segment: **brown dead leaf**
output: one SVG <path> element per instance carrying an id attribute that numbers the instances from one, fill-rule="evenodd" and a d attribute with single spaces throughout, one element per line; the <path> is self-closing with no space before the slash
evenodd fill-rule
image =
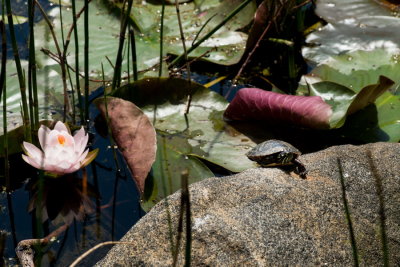
<path id="1" fill-rule="evenodd" d="M 152 124 L 146 115 L 133 103 L 119 98 L 111 97 L 107 97 L 107 107 L 109 122 L 109 127 L 111 128 L 113 137 L 128 164 L 133 176 L 135 182 L 141 194 L 142 194 L 144 190 L 145 180 L 155 160 L 157 146 L 156 145 L 156 133 Z M 106 113 L 105 98 L 97 98 L 95 103 L 105 118 Z"/>

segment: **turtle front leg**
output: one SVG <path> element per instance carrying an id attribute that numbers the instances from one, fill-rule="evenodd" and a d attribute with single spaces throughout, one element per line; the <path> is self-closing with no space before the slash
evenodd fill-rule
<path id="1" fill-rule="evenodd" d="M 299 176 L 304 179 L 308 178 L 306 176 L 308 172 L 306 169 L 304 164 L 297 159 L 294 159 L 293 162 L 296 166 L 296 171 L 299 175 Z"/>

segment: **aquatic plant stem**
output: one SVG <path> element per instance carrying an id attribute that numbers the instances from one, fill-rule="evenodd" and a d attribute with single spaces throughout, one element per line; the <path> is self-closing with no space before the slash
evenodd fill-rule
<path id="1" fill-rule="evenodd" d="M 23 115 L 23 122 L 25 129 L 24 128 L 25 140 L 28 142 L 32 142 L 32 137 L 30 124 L 30 120 L 28 110 L 28 106 L 26 94 L 26 89 L 25 80 L 20 60 L 16 39 L 13 21 L 11 7 L 10 0 L 6 0 L 6 8 L 9 28 L 14 57 L 15 62 L 17 70 L 18 77 L 22 104 Z"/>
<path id="2" fill-rule="evenodd" d="M 84 73 L 85 77 L 84 81 L 85 107 L 85 120 L 84 124 L 87 124 L 89 119 L 89 0 L 85 0 L 84 9 L 85 7 L 84 14 Z M 77 71 L 79 71 L 78 68 Z"/>
<path id="3" fill-rule="evenodd" d="M 61 51 L 57 37 L 55 33 L 53 25 L 47 15 L 38 1 L 39 0 L 35 0 L 35 2 L 49 27 L 50 32 L 52 35 L 53 41 L 56 47 L 57 53 L 57 55 L 59 59 L 59 64 L 61 68 L 61 72 L 63 87 L 64 99 L 63 116 L 63 120 L 65 123 L 67 114 L 70 109 L 69 105 L 69 101 L 67 89 L 67 84 L 66 79 L 67 81 L 66 63 L 66 59 L 65 55 Z"/>
<path id="4" fill-rule="evenodd" d="M 136 47 L 135 40 L 135 35 L 134 30 L 130 29 L 129 34 L 130 34 L 130 38 L 132 54 L 131 56 L 132 56 L 133 75 L 133 80 L 136 81 L 138 80 L 138 76 L 137 61 Z"/>
<path id="5" fill-rule="evenodd" d="M 240 68 L 238 72 L 232 81 L 233 86 L 234 85 L 239 77 L 240 77 L 245 67 L 246 67 L 257 48 L 259 47 L 261 40 L 263 40 L 266 34 L 269 30 L 272 24 L 277 18 L 280 15 L 283 8 L 286 2 L 285 3 L 281 3 L 281 5 L 278 10 L 274 16 L 268 23 L 268 24 L 261 35 L 260 36 L 253 48 L 248 54 L 244 62 Z M 230 88 L 226 95 L 228 97 L 231 90 Z"/>
<path id="6" fill-rule="evenodd" d="M 31 0 L 28 0 L 28 6 L 29 28 L 29 52 L 28 75 L 28 86 L 30 109 L 31 129 L 35 133 L 39 126 L 38 98 L 37 87 L 36 64 L 35 51 L 34 28 L 35 1 Z"/>
<path id="7" fill-rule="evenodd" d="M 115 66 L 113 79 L 112 84 L 112 89 L 110 90 L 114 91 L 117 87 L 119 87 L 121 79 L 121 74 L 122 56 L 123 48 L 125 40 L 125 36 L 127 27 L 129 20 L 130 15 L 132 6 L 133 4 L 133 0 L 128 0 L 128 5 L 125 16 L 122 16 L 121 27 L 119 38 L 119 44 Z"/>
<path id="8" fill-rule="evenodd" d="M 236 8 L 229 14 L 228 13 L 227 17 L 218 24 L 208 33 L 198 41 L 194 44 L 187 50 L 187 54 L 186 56 L 189 54 L 198 47 L 202 43 L 208 39 L 234 16 L 251 2 L 254 0 L 245 0 Z M 169 68 L 170 68 L 178 64 L 185 57 L 185 54 L 182 54 L 176 58 L 170 63 Z"/>
<path id="9" fill-rule="evenodd" d="M 158 77 L 160 78 L 162 75 L 162 71 L 163 53 L 163 36 L 164 22 L 165 4 L 165 0 L 162 0 L 161 16 L 160 29 L 160 46 L 159 53 L 160 51 L 159 58 L 160 56 L 159 63 L 159 70 Z"/>
<path id="10" fill-rule="evenodd" d="M 186 47 L 184 34 L 180 15 L 179 2 L 179 0 L 175 0 L 175 4 L 178 22 L 180 32 L 180 36 L 182 43 L 184 54 L 184 59 L 186 67 L 187 75 L 187 80 L 189 81 L 189 85 L 187 95 L 187 102 L 185 111 L 185 115 L 189 113 L 190 106 L 192 99 L 192 94 L 191 85 L 190 87 L 191 80 L 190 65 L 188 62 L 188 53 Z"/>
<path id="11" fill-rule="evenodd" d="M 114 140 L 112 135 L 112 131 L 110 125 L 110 121 L 108 113 L 107 95 L 106 92 L 106 85 L 104 79 L 104 70 L 103 63 L 101 63 L 102 75 L 104 92 L 103 94 L 104 98 L 105 114 L 107 128 L 108 132 L 109 140 L 113 154 L 115 165 L 118 171 L 121 169 L 119 165 L 119 164 L 116 151 L 116 144 Z"/>
<path id="12" fill-rule="evenodd" d="M 71 263 L 69 267 L 73 267 L 77 266 L 80 261 L 81 261 L 96 250 L 101 247 L 108 245 L 124 244 L 125 245 L 134 245 L 136 244 L 132 242 L 116 241 L 108 241 L 98 244 L 84 253 L 75 260 L 75 261 Z"/>
<path id="13" fill-rule="evenodd" d="M 71 28 L 73 28 L 74 35 L 75 51 L 75 86 L 77 91 L 78 101 L 79 113 L 81 122 L 82 124 L 84 120 L 83 111 L 82 98 L 80 86 L 79 71 L 79 49 L 77 23 L 77 18 L 75 0 L 72 0 L 72 8 L 73 24 Z M 68 33 L 64 47 L 64 53 L 66 53 L 69 41 L 70 35 L 69 33 Z"/>
<path id="14" fill-rule="evenodd" d="M 161 133 L 160 137 L 162 142 L 160 148 L 162 149 L 157 149 L 156 153 L 161 156 L 160 157 L 160 172 L 162 184 L 162 189 L 165 196 L 169 196 L 172 192 L 167 192 L 166 178 L 167 179 L 169 184 L 168 187 L 171 188 L 172 179 L 171 174 L 170 168 L 168 163 L 168 158 L 166 140 L 167 137 Z M 165 208 L 167 215 L 168 233 L 171 249 L 171 256 L 174 257 L 175 253 L 175 248 L 173 235 L 173 231 L 171 215 L 168 198 L 165 198 Z M 167 175 L 167 177 L 164 176 L 165 172 Z"/>
<path id="15" fill-rule="evenodd" d="M 11 191 L 11 185 L 9 171 L 8 146 L 7 119 L 7 107 L 6 100 L 7 102 L 6 79 L 6 68 L 7 58 L 6 56 L 2 56 L 1 61 L 0 85 L 0 97 L 3 96 L 3 140 L 4 164 L 4 172 L 6 191 Z M 3 20 L 0 22 L 0 31 L 2 38 L 2 55 L 6 55 L 7 53 L 7 43 L 5 26 Z M 4 20 L 4 12 L 3 14 L 3 18 Z"/>

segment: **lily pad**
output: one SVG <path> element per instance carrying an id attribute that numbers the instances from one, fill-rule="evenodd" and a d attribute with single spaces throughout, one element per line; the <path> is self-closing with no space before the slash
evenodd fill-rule
<path id="1" fill-rule="evenodd" d="M 256 144 L 245 136 L 228 125 L 223 120 L 222 115 L 228 104 L 223 97 L 196 83 L 176 78 L 145 78 L 134 83 L 123 86 L 115 91 L 112 95 L 131 101 L 141 108 L 150 119 L 157 130 L 174 136 L 168 140 L 168 144 L 174 147 L 175 151 L 182 154 L 194 156 L 211 162 L 233 172 L 239 172 L 255 166 L 254 162 L 248 160 L 245 153 Z M 188 93 L 192 93 L 192 99 L 189 114 L 185 115 Z"/>
<path id="2" fill-rule="evenodd" d="M 277 93 L 255 88 L 244 88 L 240 89 L 224 113 L 224 117 L 229 120 L 245 120 L 262 121 L 268 123 L 283 124 L 287 123 L 316 129 L 325 129 L 329 128 L 329 120 L 332 114 L 332 110 L 331 106 L 324 102 L 320 96 L 296 96 Z"/>
<path id="3" fill-rule="evenodd" d="M 343 135 L 365 142 L 378 141 L 385 141 L 398 142 L 400 139 L 400 98 L 398 94 L 398 89 L 400 82 L 400 68 L 399 55 L 396 53 L 392 53 L 379 49 L 372 51 L 358 51 L 344 55 L 333 57 L 317 67 L 309 74 L 303 77 L 303 82 L 307 82 L 312 87 L 322 81 L 332 81 L 353 91 L 358 94 L 362 89 L 378 80 L 380 75 L 384 75 L 394 81 L 394 85 L 391 86 L 391 92 L 386 92 L 376 99 L 375 103 L 375 107 L 367 107 L 361 112 L 356 113 L 349 117 L 349 122 L 344 125 Z M 299 89 L 304 91 L 306 87 L 304 83 Z"/>
<path id="4" fill-rule="evenodd" d="M 191 57 L 196 57 L 204 55 L 207 51 L 209 52 L 204 59 L 218 64 L 229 65 L 237 63 L 243 54 L 247 39 L 247 35 L 237 30 L 246 26 L 252 21 L 256 7 L 255 0 L 249 4 L 211 37 L 190 54 Z M 185 43 L 187 47 L 192 46 L 194 41 L 199 39 L 209 32 L 227 16 L 232 11 L 243 2 L 239 0 L 225 0 L 221 1 L 209 0 L 204 1 L 196 0 L 191 2 L 186 3 L 179 5 L 183 29 L 185 37 Z M 141 33 L 137 40 L 138 54 L 146 61 L 156 63 L 159 59 L 159 34 L 161 19 L 160 15 L 161 9 L 161 1 L 157 2 L 152 2 L 134 1 L 131 15 L 133 20 Z M 180 35 L 175 5 L 166 5 L 164 17 L 164 52 L 179 55 L 183 53 L 182 43 Z M 112 5 L 121 9 L 122 5 L 115 1 L 108 1 Z"/>
<path id="5" fill-rule="evenodd" d="M 332 56 L 339 55 L 358 50 L 366 50 L 370 51 L 379 48 L 383 48 L 389 52 L 399 51 L 400 47 L 400 36 L 392 33 L 397 31 L 400 26 L 400 19 L 398 16 L 398 11 L 391 9 L 377 3 L 379 1 L 365 0 L 322 0 L 317 2 L 317 8 L 316 12 L 325 20 L 329 22 L 327 25 L 308 35 L 306 39 L 307 44 L 302 50 L 302 54 L 307 60 L 313 64 L 317 64 L 322 62 Z"/>
<path id="6" fill-rule="evenodd" d="M 333 113 L 332 114 L 329 123 L 331 129 L 342 127 L 346 120 L 347 116 L 361 110 L 370 104 L 375 102 L 376 99 L 391 87 L 394 83 L 393 81 L 383 76 L 380 75 L 378 83 L 366 86 L 358 92 L 356 93 L 344 86 L 339 84 L 327 81 L 309 84 L 311 96 L 321 96 L 332 108 Z"/>
<path id="7" fill-rule="evenodd" d="M 146 181 L 145 191 L 142 197 L 141 206 L 147 213 L 155 204 L 169 195 L 177 191 L 181 188 L 181 178 L 182 172 L 188 170 L 189 184 L 199 181 L 209 177 L 213 177 L 214 175 L 202 161 L 193 156 L 184 154 L 177 151 L 175 147 L 169 143 L 171 136 L 163 134 L 158 134 L 157 137 L 158 149 L 155 163 L 153 164 L 152 171 Z"/>
<path id="8" fill-rule="evenodd" d="M 357 21 L 361 18 L 365 17 L 378 16 L 389 16 L 394 17 L 397 15 L 394 10 L 387 8 L 383 5 L 380 5 L 377 0 L 376 1 L 372 0 L 318 0 L 316 7 L 316 13 L 325 20 L 331 23 L 336 22 L 347 19 L 352 19 Z"/>

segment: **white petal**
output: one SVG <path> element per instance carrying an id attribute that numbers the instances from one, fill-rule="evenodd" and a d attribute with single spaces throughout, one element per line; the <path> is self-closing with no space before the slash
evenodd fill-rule
<path id="1" fill-rule="evenodd" d="M 26 155 L 22 155 L 23 160 L 29 164 L 30 165 L 38 169 L 42 169 L 40 165 L 39 163 L 38 165 L 38 163 L 27 156 Z"/>
<path id="2" fill-rule="evenodd" d="M 38 137 L 42 150 L 45 147 L 47 140 L 49 132 L 50 134 L 50 129 L 44 125 L 41 125 L 41 126 L 38 131 Z"/>
<path id="3" fill-rule="evenodd" d="M 30 143 L 24 141 L 23 144 L 24 147 L 29 157 L 37 159 L 42 159 L 44 156 L 42 151 L 34 145 Z"/>
<path id="4" fill-rule="evenodd" d="M 76 142 L 75 147 L 75 152 L 79 155 L 81 155 L 85 149 L 87 145 L 89 136 L 87 134 L 80 139 L 78 144 Z"/>
<path id="5" fill-rule="evenodd" d="M 75 134 L 74 138 L 75 142 L 75 150 L 79 155 L 83 152 L 86 147 L 88 140 L 88 134 L 85 134 L 83 127 Z"/>
<path id="6" fill-rule="evenodd" d="M 77 161 L 77 162 L 81 163 L 86 157 L 89 151 L 89 149 L 88 149 L 81 155 L 80 156 Z"/>
<path id="7" fill-rule="evenodd" d="M 81 141 L 85 135 L 85 131 L 83 127 L 83 125 L 77 132 L 74 136 L 75 144 L 80 144 Z"/>
<path id="8" fill-rule="evenodd" d="M 58 131 L 63 132 L 63 131 L 68 133 L 69 135 L 69 132 L 66 126 L 63 122 L 59 121 L 58 121 L 55 126 L 53 130 L 57 130 Z"/>

